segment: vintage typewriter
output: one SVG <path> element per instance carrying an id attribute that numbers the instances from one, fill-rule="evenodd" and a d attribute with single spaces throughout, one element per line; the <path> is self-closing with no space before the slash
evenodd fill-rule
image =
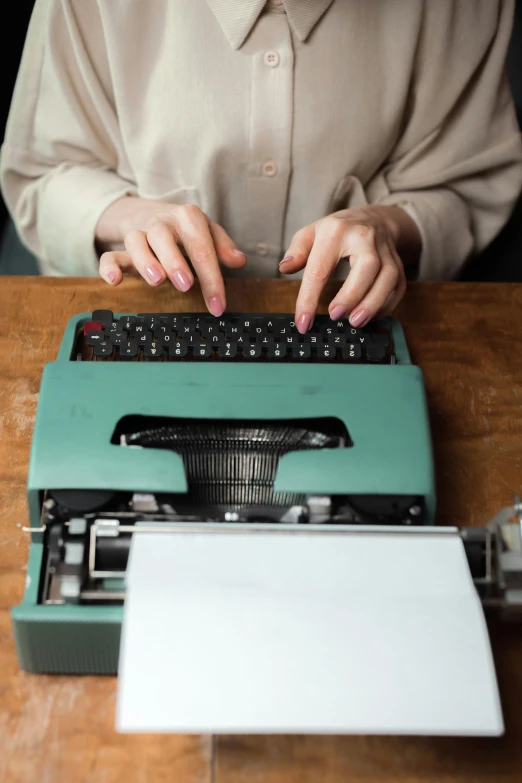
<path id="1" fill-rule="evenodd" d="M 12 611 L 19 660 L 24 669 L 35 672 L 116 673 L 125 589 L 125 574 L 132 538 L 144 529 L 160 534 L 179 525 L 218 529 L 221 525 L 246 527 L 261 524 L 295 532 L 307 528 L 353 532 L 361 529 L 410 531 L 434 524 L 435 500 L 432 452 L 422 372 L 411 362 L 402 327 L 389 317 L 362 329 L 318 315 L 307 335 L 299 335 L 290 314 L 227 314 L 217 319 L 205 313 L 127 315 L 102 310 L 77 315 L 68 323 L 56 361 L 44 369 L 32 448 L 28 484 L 31 544 L 25 600 Z M 510 517 L 522 518 L 522 506 L 517 502 L 485 527 L 460 530 L 475 583 L 484 605 L 513 615 L 520 611 L 522 583 L 521 525 L 508 524 Z"/>

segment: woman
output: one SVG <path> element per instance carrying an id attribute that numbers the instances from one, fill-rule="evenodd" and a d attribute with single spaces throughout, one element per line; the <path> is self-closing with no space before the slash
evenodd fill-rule
<path id="1" fill-rule="evenodd" d="M 307 330 L 328 277 L 346 280 L 328 307 L 333 319 L 348 315 L 352 324 L 360 327 L 377 314 L 392 310 L 405 292 L 405 268 L 422 279 L 449 278 L 490 242 L 508 218 L 522 183 L 521 143 L 503 67 L 513 15 L 513 0 L 239 0 L 88 0 L 37 0 L 27 39 L 2 152 L 2 180 L 5 197 L 23 240 L 39 258 L 44 273 L 101 275 L 112 286 L 120 283 L 124 273 L 138 273 L 153 287 L 169 281 L 181 292 L 189 289 L 198 275 L 209 312 L 219 316 L 227 306 L 222 272 L 255 276 L 302 275 L 295 317 L 301 333 Z"/>

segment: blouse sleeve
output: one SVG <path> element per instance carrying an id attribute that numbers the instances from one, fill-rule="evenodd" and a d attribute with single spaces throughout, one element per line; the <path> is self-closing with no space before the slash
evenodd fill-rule
<path id="1" fill-rule="evenodd" d="M 94 243 L 95 230 L 99 217 L 108 205 L 119 197 L 135 192 L 133 186 L 118 174 L 120 142 L 118 124 L 111 93 L 110 77 L 98 4 L 93 0 L 83 4 L 72 0 L 36 0 L 23 53 L 1 154 L 1 181 L 4 197 L 23 241 L 38 258 L 44 273 L 57 274 L 97 275 L 98 259 Z"/>
<path id="2" fill-rule="evenodd" d="M 485 248 L 508 220 L 522 185 L 522 155 L 521 140 L 511 95 L 505 73 L 505 58 L 511 32 L 514 8 L 513 0 L 440 0 L 426 3 L 423 28 L 417 43 L 416 66 L 412 79 L 409 112 L 401 138 L 387 164 L 376 176 L 367 191 L 373 203 L 402 206 L 417 224 L 423 244 L 419 268 L 419 279 L 435 280 L 455 277 L 465 262 Z"/>

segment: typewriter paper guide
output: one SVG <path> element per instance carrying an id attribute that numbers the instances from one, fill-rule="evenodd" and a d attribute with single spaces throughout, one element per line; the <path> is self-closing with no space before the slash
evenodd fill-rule
<path id="1" fill-rule="evenodd" d="M 326 733 L 498 735 L 504 731 L 493 662 L 482 609 L 471 580 L 461 539 L 455 534 L 248 533 L 247 532 L 143 534 L 134 536 L 128 573 L 128 586 L 120 657 L 117 729 L 132 732 Z"/>

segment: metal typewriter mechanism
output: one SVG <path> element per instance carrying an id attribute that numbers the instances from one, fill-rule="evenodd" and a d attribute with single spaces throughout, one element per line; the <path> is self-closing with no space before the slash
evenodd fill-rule
<path id="1" fill-rule="evenodd" d="M 120 315 L 103 310 L 80 314 L 69 321 L 56 361 L 45 367 L 41 386 L 28 479 L 31 544 L 25 600 L 11 611 L 20 662 L 27 671 L 112 673 L 117 670 L 127 565 L 132 538 L 145 530 L 159 537 L 166 532 L 206 531 L 215 534 L 234 531 L 329 534 L 388 533 L 399 535 L 461 535 L 475 586 L 485 607 L 514 618 L 522 612 L 522 505 L 518 499 L 483 528 L 436 528 L 433 460 L 422 371 L 412 364 L 402 327 L 389 317 L 361 330 L 319 315 L 307 335 L 299 335 L 290 315 L 232 314 L 216 320 L 205 314 L 164 314 Z"/>

